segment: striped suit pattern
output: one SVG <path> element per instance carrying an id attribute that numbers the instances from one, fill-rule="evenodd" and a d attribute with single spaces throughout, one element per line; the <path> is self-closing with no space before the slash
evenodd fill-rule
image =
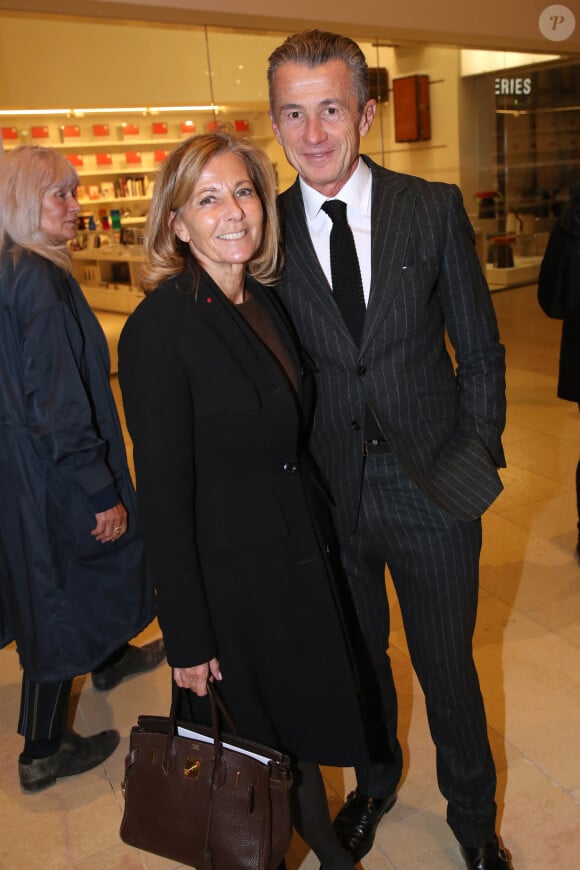
<path id="1" fill-rule="evenodd" d="M 448 821 L 462 844 L 486 842 L 493 834 L 495 822 L 495 772 L 487 739 L 485 715 L 471 648 L 476 615 L 482 514 L 502 489 L 497 469 L 505 464 L 500 437 L 505 423 L 505 351 L 500 342 L 491 297 L 473 246 L 473 234 L 458 188 L 386 170 L 364 156 L 372 172 L 371 241 L 372 278 L 364 330 L 358 348 L 344 323 L 314 250 L 306 222 L 299 181 L 279 197 L 286 261 L 279 291 L 316 371 L 317 401 L 310 445 L 334 496 L 343 556 L 359 617 L 384 691 L 385 712 L 395 751 L 393 763 L 357 770 L 358 787 L 365 793 L 383 797 L 396 787 L 402 769 L 396 734 L 397 707 L 388 654 L 389 613 L 384 584 L 384 564 L 389 566 L 401 607 L 412 661 L 425 694 L 431 731 L 436 744 L 439 785 L 448 802 Z M 372 408 L 391 452 L 364 456 L 364 407 Z M 455 362 L 448 353 L 446 335 L 453 347 Z"/>

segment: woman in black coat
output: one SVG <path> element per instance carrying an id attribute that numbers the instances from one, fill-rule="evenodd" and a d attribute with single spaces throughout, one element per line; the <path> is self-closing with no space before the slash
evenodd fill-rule
<path id="1" fill-rule="evenodd" d="M 116 730 L 86 738 L 65 730 L 73 676 L 92 671 L 96 688 L 111 688 L 123 677 L 150 668 L 164 656 L 161 640 L 143 649 L 126 644 L 154 617 L 153 589 L 145 574 L 142 543 L 135 528 L 134 493 L 127 465 L 122 433 L 109 381 L 108 349 L 102 330 L 71 274 L 67 241 L 75 237 L 79 205 L 75 197 L 79 177 L 64 157 L 53 150 L 25 145 L 5 155 L 0 163 L 0 481 L 0 647 L 15 640 L 23 670 L 22 696 L 18 729 L 26 741 L 18 763 L 22 790 L 35 792 L 54 783 L 57 778 L 88 770 L 107 758 L 120 740 Z"/>
<path id="2" fill-rule="evenodd" d="M 559 371 L 557 393 L 559 398 L 575 402 L 580 406 L 580 201 L 575 201 L 562 215 L 552 230 L 540 270 L 538 289 L 538 299 L 542 308 L 548 316 L 563 320 L 559 361 Z M 580 557 L 580 460 L 576 469 L 576 484 L 578 527 L 579 532 L 577 552 Z"/>
<path id="3" fill-rule="evenodd" d="M 306 388 L 301 361 L 285 316 L 266 284 L 274 281 L 279 263 L 274 177 L 268 158 L 247 142 L 216 132 L 187 140 L 167 158 L 156 179 L 146 238 L 147 263 L 142 284 L 149 295 L 127 321 L 119 343 L 119 374 L 128 426 L 134 444 L 139 516 L 148 558 L 157 586 L 159 618 L 176 684 L 204 697 L 208 680 L 220 680 L 220 690 L 241 734 L 287 751 L 298 762 L 294 824 L 328 869 L 353 868 L 352 860 L 339 844 L 330 822 L 323 784 L 317 764 L 350 765 L 369 756 L 339 604 L 343 592 L 332 569 L 334 546 L 322 487 L 304 447 L 305 436 L 301 406 Z"/>

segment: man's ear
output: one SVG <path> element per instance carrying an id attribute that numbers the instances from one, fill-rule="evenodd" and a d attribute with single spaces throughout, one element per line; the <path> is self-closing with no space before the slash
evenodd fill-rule
<path id="1" fill-rule="evenodd" d="M 279 130 L 278 126 L 276 122 L 272 111 L 270 111 L 269 114 L 270 119 L 273 132 L 277 141 L 281 145 L 283 145 L 282 139 Z"/>
<path id="2" fill-rule="evenodd" d="M 369 131 L 374 120 L 377 106 L 376 100 L 370 98 L 363 108 L 359 122 L 359 131 L 361 136 L 365 136 Z"/>

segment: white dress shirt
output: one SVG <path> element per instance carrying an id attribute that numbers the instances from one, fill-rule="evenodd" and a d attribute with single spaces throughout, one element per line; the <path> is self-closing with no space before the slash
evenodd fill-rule
<path id="1" fill-rule="evenodd" d="M 347 219 L 353 233 L 361 274 L 365 301 L 368 306 L 371 280 L 371 206 L 372 176 L 369 168 L 361 158 L 354 173 L 334 199 L 338 199 L 347 203 Z M 300 178 L 300 183 L 305 209 L 307 224 L 318 259 L 331 287 L 331 274 L 329 238 L 333 220 L 320 208 L 328 198 L 308 185 Z"/>

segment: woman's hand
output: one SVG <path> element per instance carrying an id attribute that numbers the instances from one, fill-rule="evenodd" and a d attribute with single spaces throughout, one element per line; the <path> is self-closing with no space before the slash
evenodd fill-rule
<path id="1" fill-rule="evenodd" d="M 201 698 L 207 694 L 207 682 L 222 679 L 219 662 L 217 658 L 212 658 L 208 663 L 188 668 L 173 668 L 174 679 L 177 685 L 183 688 L 189 689 Z"/>
<path id="2" fill-rule="evenodd" d="M 127 513 L 122 503 L 118 503 L 117 505 L 103 512 L 96 514 L 97 524 L 90 534 L 97 540 L 102 543 L 116 541 L 127 529 Z"/>

